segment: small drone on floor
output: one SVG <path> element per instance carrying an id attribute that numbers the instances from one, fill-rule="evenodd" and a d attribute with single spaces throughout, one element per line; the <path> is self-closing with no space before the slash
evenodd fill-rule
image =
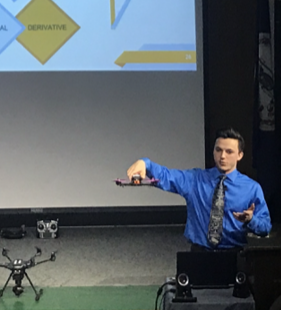
<path id="1" fill-rule="evenodd" d="M 124 187 L 125 186 L 154 186 L 160 181 L 158 180 L 153 178 L 151 179 L 142 179 L 142 177 L 138 174 L 135 175 L 134 174 L 131 180 L 127 179 L 117 179 L 113 181 L 117 184 L 116 185 Z"/>
<path id="2" fill-rule="evenodd" d="M 18 297 L 24 292 L 24 288 L 22 286 L 22 281 L 25 275 L 28 280 L 30 284 L 36 295 L 35 300 L 38 301 L 43 293 L 43 290 L 41 289 L 37 292 L 29 277 L 26 272 L 26 268 L 27 269 L 37 266 L 36 265 L 50 261 L 56 261 L 56 252 L 52 252 L 50 258 L 39 262 L 35 262 L 35 258 L 41 255 L 42 252 L 40 248 L 36 247 L 36 254 L 28 260 L 17 259 L 13 260 L 8 256 L 8 250 L 3 247 L 2 255 L 10 261 L 8 263 L 0 264 L 0 268 L 1 267 L 8 269 L 11 271 L 10 275 L 3 288 L 0 292 L 0 297 L 2 297 L 5 290 L 11 278 L 15 281 L 15 285 L 13 289 L 14 294 Z"/>

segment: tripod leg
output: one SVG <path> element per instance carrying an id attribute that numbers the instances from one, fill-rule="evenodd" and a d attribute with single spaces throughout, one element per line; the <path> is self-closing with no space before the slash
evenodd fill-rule
<path id="1" fill-rule="evenodd" d="M 43 293 L 43 290 L 41 289 L 40 288 L 39 293 L 37 292 L 29 277 L 25 271 L 24 273 L 25 275 L 34 291 L 36 296 L 35 299 L 37 301 L 39 301 L 40 298 Z"/>
<path id="2" fill-rule="evenodd" d="M 5 290 L 13 274 L 13 273 L 12 271 L 4 286 L 2 290 L 0 290 L 0 297 L 4 296 L 3 295 L 3 293 Z"/>

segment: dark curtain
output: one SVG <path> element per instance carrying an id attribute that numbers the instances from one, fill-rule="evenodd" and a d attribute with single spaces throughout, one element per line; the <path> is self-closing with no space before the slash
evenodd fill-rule
<path id="1" fill-rule="evenodd" d="M 256 98 L 255 102 L 254 113 L 253 144 L 253 161 L 254 167 L 257 171 L 257 179 L 263 189 L 271 214 L 272 220 L 275 221 L 277 208 L 276 201 L 276 197 L 278 189 L 278 177 L 280 169 L 279 144 L 278 135 L 276 129 L 276 108 L 274 92 L 274 69 L 272 53 L 269 4 L 268 0 L 258 0 L 257 25 L 257 53 L 255 79 Z"/>

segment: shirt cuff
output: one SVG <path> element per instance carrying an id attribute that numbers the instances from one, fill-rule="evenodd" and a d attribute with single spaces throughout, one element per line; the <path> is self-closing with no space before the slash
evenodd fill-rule
<path id="1" fill-rule="evenodd" d="M 250 221 L 247 225 L 247 226 L 250 230 L 254 232 L 258 224 L 258 220 L 254 214 L 252 218 Z"/>
<path id="2" fill-rule="evenodd" d="M 142 159 L 145 163 L 147 172 L 148 171 L 150 171 L 151 166 L 151 162 L 149 158 L 141 158 L 141 161 Z"/>

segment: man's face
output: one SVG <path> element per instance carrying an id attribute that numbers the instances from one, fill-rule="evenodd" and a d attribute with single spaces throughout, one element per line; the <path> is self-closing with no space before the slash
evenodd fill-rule
<path id="1" fill-rule="evenodd" d="M 218 169 L 226 173 L 229 173 L 236 169 L 237 163 L 237 162 L 241 160 L 243 156 L 243 152 L 240 152 L 239 149 L 238 144 L 238 140 L 229 138 L 223 139 L 225 138 L 218 138 L 215 143 L 213 154 L 215 163 Z"/>

